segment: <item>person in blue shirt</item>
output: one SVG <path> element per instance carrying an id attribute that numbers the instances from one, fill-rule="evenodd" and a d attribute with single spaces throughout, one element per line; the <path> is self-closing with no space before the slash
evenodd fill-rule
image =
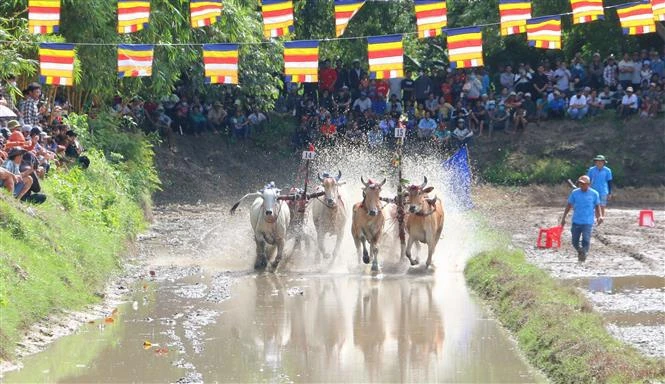
<path id="1" fill-rule="evenodd" d="M 595 216 L 597 224 L 600 225 L 604 219 L 600 211 L 600 200 L 598 192 L 590 187 L 591 180 L 588 176 L 584 175 L 579 177 L 578 182 L 579 188 L 574 189 L 570 194 L 568 198 L 568 203 L 564 211 L 560 226 L 564 227 L 566 218 L 570 210 L 574 210 L 572 218 L 571 233 L 573 246 L 578 253 L 578 262 L 585 262 L 590 246 L 590 240 Z M 580 236 L 582 239 L 580 245 Z"/>
<path id="2" fill-rule="evenodd" d="M 587 174 L 591 181 L 591 187 L 599 193 L 600 199 L 600 204 L 601 216 L 605 217 L 605 211 L 608 200 L 610 200 L 612 196 L 612 182 L 613 178 L 611 169 L 606 166 L 607 161 L 605 156 L 601 155 L 597 155 L 593 160 L 595 165 L 589 168 Z"/>

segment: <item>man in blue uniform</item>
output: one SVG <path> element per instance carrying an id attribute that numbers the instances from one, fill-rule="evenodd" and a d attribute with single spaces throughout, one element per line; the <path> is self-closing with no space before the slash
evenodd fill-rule
<path id="1" fill-rule="evenodd" d="M 572 220 L 571 230 L 573 247 L 578 251 L 578 262 L 585 262 L 589 249 L 592 230 L 594 222 L 594 213 L 598 226 L 602 223 L 604 219 L 600 210 L 600 200 L 598 192 L 590 187 L 590 178 L 584 174 L 578 180 L 579 188 L 573 190 L 570 194 L 568 199 L 568 203 L 564 211 L 561 221 L 561 225 L 563 228 L 567 216 L 570 210 L 574 209 Z M 580 236 L 582 239 L 580 245 Z"/>
<path id="2" fill-rule="evenodd" d="M 593 160 L 595 165 L 590 168 L 589 169 L 587 174 L 591 181 L 591 188 L 598 192 L 600 199 L 600 204 L 601 216 L 605 217 L 605 210 L 608 200 L 610 200 L 612 196 L 612 182 L 613 178 L 611 169 L 605 166 L 607 162 L 605 156 L 601 155 L 597 155 Z"/>

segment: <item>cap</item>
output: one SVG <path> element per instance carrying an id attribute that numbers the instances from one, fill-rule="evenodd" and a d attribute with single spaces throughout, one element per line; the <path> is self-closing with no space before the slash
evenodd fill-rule
<path id="1" fill-rule="evenodd" d="M 33 127 L 31 126 L 33 125 L 25 124 L 22 127 L 22 132 L 30 132 Z"/>
<path id="2" fill-rule="evenodd" d="M 595 156 L 593 160 L 596 161 L 600 161 L 607 162 L 606 157 L 603 155 L 598 154 L 600 155 Z"/>
<path id="3" fill-rule="evenodd" d="M 626 88 L 626 92 L 631 92 L 632 94 L 633 90 L 633 87 L 630 86 Z"/>
<path id="4" fill-rule="evenodd" d="M 526 92 L 524 96 L 527 97 L 531 97 L 531 93 L 527 92 L 527 94 Z"/>
<path id="5" fill-rule="evenodd" d="M 582 175 L 584 176 L 580 176 L 577 181 L 578 181 L 578 183 L 586 184 L 590 184 L 590 178 L 586 175 Z"/>

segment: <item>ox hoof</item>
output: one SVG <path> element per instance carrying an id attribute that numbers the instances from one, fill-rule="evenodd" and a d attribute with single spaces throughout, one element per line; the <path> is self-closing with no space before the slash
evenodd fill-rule
<path id="1" fill-rule="evenodd" d="M 365 264 L 369 264 L 370 263 L 370 259 L 368 254 L 366 252 L 363 256 L 363 261 Z"/>
<path id="2" fill-rule="evenodd" d="M 435 265 L 430 263 L 431 264 L 426 264 L 425 269 L 426 270 L 434 271 L 436 270 L 436 266 Z"/>
<path id="3" fill-rule="evenodd" d="M 415 266 L 419 264 L 419 260 L 417 259 L 409 259 L 411 266 Z"/>
<path id="4" fill-rule="evenodd" d="M 374 263 L 373 262 L 371 269 L 372 272 L 379 272 L 379 268 L 378 264 Z"/>
<path id="5" fill-rule="evenodd" d="M 264 270 L 267 266 L 267 261 L 265 260 L 260 260 L 256 262 L 254 266 L 255 270 Z"/>

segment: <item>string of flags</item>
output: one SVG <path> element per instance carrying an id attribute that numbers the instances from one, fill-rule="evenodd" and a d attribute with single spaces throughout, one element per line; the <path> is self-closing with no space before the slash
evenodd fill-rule
<path id="1" fill-rule="evenodd" d="M 469 68 L 483 66 L 482 26 L 448 28 L 446 0 L 413 0 L 416 19 L 416 33 L 420 39 L 446 35 L 450 68 Z M 499 0 L 499 28 L 502 36 L 525 34 L 529 46 L 545 49 L 561 49 L 561 16 L 566 14 L 532 17 L 532 0 Z M 617 6 L 605 7 L 602 0 L 570 0 L 574 25 L 604 19 L 605 9 L 615 8 L 624 34 L 635 35 L 655 32 L 657 21 L 665 21 L 665 0 L 641 0 Z M 382 36 L 356 37 L 367 39 L 370 78 L 381 79 L 404 77 L 402 34 Z M 286 81 L 299 83 L 318 82 L 319 40 L 284 42 L 284 73 Z M 238 84 L 239 43 L 231 44 L 201 44 L 206 84 Z M 40 48 L 40 78 L 44 84 L 73 86 L 74 49 L 77 44 L 41 43 Z M 143 44 L 118 44 L 118 78 L 151 76 L 155 45 Z M 292 34 L 294 29 L 293 0 L 261 0 L 260 4 L 263 21 L 263 34 L 266 39 Z M 28 0 L 28 24 L 31 34 L 59 33 L 61 0 Z M 117 0 L 118 34 L 134 33 L 148 27 L 150 20 L 150 0 Z M 191 28 L 207 27 L 219 21 L 223 8 L 223 0 L 189 0 Z M 337 38 L 324 41 L 340 39 L 352 19 L 368 0 L 334 0 L 335 32 Z"/>

